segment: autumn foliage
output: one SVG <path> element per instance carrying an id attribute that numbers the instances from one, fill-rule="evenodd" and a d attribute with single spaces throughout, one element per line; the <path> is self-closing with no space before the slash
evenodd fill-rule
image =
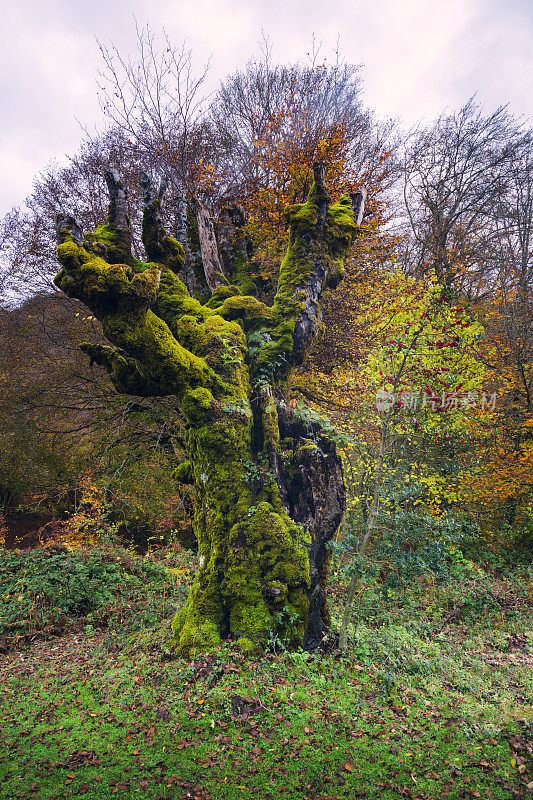
<path id="1" fill-rule="evenodd" d="M 138 177 L 146 164 L 168 176 L 171 199 L 162 211 L 166 226 L 177 233 L 179 197 L 188 207 L 189 237 L 194 233 L 194 203 L 200 200 L 208 209 L 220 241 L 225 209 L 237 203 L 243 214 L 240 242 L 250 260 L 254 294 L 269 303 L 288 236 L 284 209 L 307 198 L 314 161 L 324 161 L 331 199 L 365 188 L 367 197 L 362 236 L 356 238 L 346 259 L 344 282 L 323 297 L 323 329 L 307 363 L 292 377 L 286 396 L 292 407 L 304 404 L 334 423 L 345 437 L 345 465 L 351 505 L 360 516 L 361 531 L 367 526 L 378 481 L 377 509 L 406 508 L 439 517 L 447 514 L 472 520 L 487 535 L 505 530 L 510 541 L 530 525 L 533 484 L 531 334 L 531 138 L 502 108 L 488 116 L 472 100 L 401 141 L 392 125 L 378 122 L 361 106 L 357 70 L 343 64 L 273 67 L 266 58 L 227 78 L 209 108 L 194 107 L 192 86 L 185 110 L 167 109 L 157 118 L 157 97 L 145 87 L 145 127 L 108 110 L 115 126 L 98 141 L 87 142 L 68 168 L 44 173 L 28 203 L 27 213 L 14 212 L 3 221 L 4 251 L 11 260 L 5 284 L 31 295 L 31 285 L 45 286 L 55 267 L 50 219 L 68 203 L 90 228 L 103 213 L 106 197 L 100 174 L 109 166 L 121 166 L 130 192 L 134 249 L 141 254 Z M 88 366 L 76 349 L 82 337 L 102 342 L 99 326 L 81 306 L 67 328 L 58 304 L 41 294 L 17 310 L 6 306 L 0 379 L 0 402 L 8 424 L 0 426 L 4 446 L 0 460 L 0 489 L 4 506 L 24 504 L 34 495 L 50 506 L 73 509 L 72 499 L 89 471 L 122 520 L 156 538 L 179 530 L 190 539 L 190 497 L 166 478 L 184 454 L 177 443 L 182 433 L 166 405 L 145 399 L 131 401 L 112 392 L 102 371 Z M 376 408 L 376 398 L 382 391 L 393 396 L 391 408 Z M 197 241 L 188 238 L 188 259 L 198 258 Z M 18 392 L 6 376 L 17 374 Z"/>

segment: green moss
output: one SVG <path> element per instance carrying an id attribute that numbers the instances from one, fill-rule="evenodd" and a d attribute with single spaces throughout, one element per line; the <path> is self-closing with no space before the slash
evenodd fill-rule
<path id="1" fill-rule="evenodd" d="M 209 417 L 211 412 L 214 398 L 211 392 L 204 388 L 188 390 L 183 396 L 181 406 L 189 422 L 196 426 L 204 424 Z"/>
<path id="2" fill-rule="evenodd" d="M 223 581 L 224 593 L 231 595 L 230 630 L 235 637 L 243 635 L 255 642 L 266 642 L 271 632 L 280 629 L 286 634 L 286 627 L 276 617 L 280 597 L 288 597 L 294 609 L 298 608 L 298 625 L 291 632 L 291 637 L 303 636 L 308 611 L 307 594 L 309 583 L 309 563 L 301 529 L 285 515 L 275 511 L 271 504 L 262 501 L 256 508 L 250 510 L 248 518 L 235 524 L 230 533 L 230 540 L 233 556 Z M 274 587 L 277 591 L 269 591 L 269 587 Z"/>
<path id="3" fill-rule="evenodd" d="M 185 657 L 192 659 L 198 654 L 216 648 L 221 642 L 219 627 L 215 621 L 203 618 L 201 604 L 196 601 L 199 608 L 194 608 L 188 603 L 180 614 L 175 617 L 172 623 L 172 629 L 175 639 L 179 644 L 179 653 Z M 211 602 L 210 607 L 214 606 Z"/>
<path id="4" fill-rule="evenodd" d="M 274 480 L 265 482 L 255 498 L 248 486 L 242 466 L 250 461 L 251 422 L 248 415 L 236 413 L 230 420 L 227 411 L 238 408 L 234 400 L 248 400 L 247 374 L 237 369 L 230 380 L 232 399 L 224 400 L 219 407 L 202 391 L 194 395 L 194 409 L 187 408 L 186 414 L 196 428 L 191 433 L 191 458 L 195 465 L 197 508 L 195 519 L 201 563 L 184 619 L 192 619 L 188 627 L 180 622 L 180 650 L 191 653 L 193 635 L 199 636 L 195 608 L 202 607 L 203 619 L 213 620 L 222 636 L 229 634 L 242 643 L 245 650 L 264 645 L 273 634 L 292 646 L 302 642 L 308 613 L 309 564 L 307 550 L 311 542 L 311 534 L 293 522 L 285 512 Z M 189 318 L 185 323 L 199 336 L 197 325 L 207 334 L 206 346 L 214 352 L 207 359 L 220 370 L 223 351 L 209 336 L 214 333 L 226 342 L 228 361 L 231 348 L 242 349 L 242 330 L 229 328 L 230 320 L 239 320 L 245 329 L 254 332 L 248 352 L 253 379 L 270 383 L 285 377 L 290 368 L 294 328 L 306 298 L 305 288 L 319 260 L 331 273 L 337 273 L 353 230 L 353 214 L 344 201 L 335 205 L 325 219 L 327 246 L 312 237 L 318 223 L 318 208 L 312 195 L 308 203 L 290 209 L 291 235 L 288 250 L 280 271 L 280 279 L 274 308 L 270 309 L 252 297 L 238 297 L 230 286 L 218 290 L 211 304 L 213 316 L 195 324 Z M 261 411 L 262 442 L 267 454 L 280 452 L 279 430 L 274 397 L 267 395 Z M 284 442 L 293 462 L 316 447 L 314 441 L 302 442 L 294 459 L 294 441 Z M 220 591 L 220 600 L 204 601 L 210 594 L 200 587 L 210 583 Z M 227 611 L 223 618 L 216 617 L 221 606 Z"/>
<path id="5" fill-rule="evenodd" d="M 237 285 L 239 289 L 239 294 L 246 296 L 256 296 L 258 292 L 256 284 L 250 274 L 250 265 L 243 249 L 242 244 L 236 241 L 233 250 L 233 270 L 232 279 L 233 283 Z"/>
<path id="6" fill-rule="evenodd" d="M 218 309 L 224 302 L 228 298 L 240 295 L 239 287 L 232 285 L 224 285 L 216 288 L 213 292 L 209 300 L 205 304 L 206 307 L 214 309 Z"/>
<path id="7" fill-rule="evenodd" d="M 225 319 L 230 320 L 242 320 L 246 330 L 253 330 L 275 322 L 275 317 L 271 308 L 258 300 L 254 297 L 248 296 L 232 296 L 224 301 L 217 310 L 218 314 Z"/>
<path id="8" fill-rule="evenodd" d="M 70 269 L 77 269 L 87 260 L 88 256 L 86 251 L 78 246 L 71 237 L 61 243 L 57 249 L 57 255 L 59 262 L 65 266 L 53 281 L 61 288 L 61 282 L 69 277 L 66 272 Z"/>
<path id="9" fill-rule="evenodd" d="M 272 341 L 259 352 L 254 360 L 253 375 L 258 376 L 273 366 L 271 373 L 274 380 L 286 380 L 292 367 L 293 335 L 296 323 L 303 311 L 306 294 L 303 290 L 309 283 L 318 268 L 326 274 L 329 285 L 337 285 L 343 275 L 344 257 L 351 243 L 355 229 L 350 198 L 345 196 L 328 208 L 324 222 L 320 224 L 318 204 L 322 199 L 314 184 L 306 203 L 289 207 L 286 212 L 286 219 L 291 225 L 288 249 L 280 268 L 277 291 L 273 308 L 274 322 L 270 327 Z"/>
<path id="10" fill-rule="evenodd" d="M 189 431 L 188 445 L 194 458 L 197 501 L 194 523 L 199 543 L 200 564 L 187 605 L 176 618 L 173 626 L 180 652 L 188 656 L 208 641 L 206 630 L 212 632 L 215 624 L 220 636 L 230 635 L 251 643 L 246 647 L 264 646 L 273 633 L 291 644 L 302 644 L 308 610 L 309 565 L 307 552 L 308 534 L 288 517 L 281 504 L 255 500 L 246 484 L 242 457 L 249 451 L 251 422 L 240 418 L 230 424 L 227 418 L 218 421 L 216 415 L 209 425 Z M 233 457 L 241 451 L 240 461 Z M 200 403 L 207 412 L 207 403 Z"/>
<path id="11" fill-rule="evenodd" d="M 245 637 L 240 637 L 236 642 L 236 647 L 239 651 L 245 655 L 251 655 L 256 652 L 257 648 L 251 640 Z"/>
<path id="12" fill-rule="evenodd" d="M 304 453 L 318 449 L 315 441 L 311 439 L 302 439 L 299 444 L 297 451 L 297 454 L 306 454 Z"/>
<path id="13" fill-rule="evenodd" d="M 357 229 L 354 223 L 353 208 L 349 195 L 343 195 L 338 202 L 330 206 L 327 213 L 327 235 L 326 240 L 329 250 L 329 264 L 328 285 L 335 288 L 344 276 L 344 257 L 352 242 L 353 237 Z"/>
<path id="14" fill-rule="evenodd" d="M 143 264 L 131 254 L 131 233 L 128 220 L 128 228 L 119 231 L 113 224 L 98 225 L 94 232 L 85 234 L 85 238 L 88 248 L 97 255 L 103 258 L 107 263 L 114 264 L 124 264 L 136 270 L 142 270 Z"/>
<path id="15" fill-rule="evenodd" d="M 187 460 L 178 465 L 173 471 L 171 477 L 177 482 L 183 484 L 190 484 L 194 482 L 194 478 L 193 473 L 191 462 Z"/>
<path id="16" fill-rule="evenodd" d="M 176 320 L 174 327 L 174 334 L 180 343 L 189 350 L 194 353 L 198 353 L 205 350 L 207 343 L 205 324 L 199 323 L 196 317 L 185 314 Z"/>

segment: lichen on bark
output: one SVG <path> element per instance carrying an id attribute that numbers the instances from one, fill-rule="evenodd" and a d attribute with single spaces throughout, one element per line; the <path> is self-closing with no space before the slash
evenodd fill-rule
<path id="1" fill-rule="evenodd" d="M 105 366 L 118 392 L 140 395 L 174 395 L 186 421 L 185 442 L 188 460 L 175 469 L 174 479 L 194 485 L 194 529 L 198 544 L 198 567 L 188 599 L 171 624 L 180 654 L 189 658 L 231 636 L 244 651 L 264 646 L 275 636 L 291 646 L 317 647 L 329 623 L 326 599 L 329 547 L 344 510 L 345 496 L 341 463 L 333 443 L 326 438 L 316 421 L 307 425 L 284 400 L 292 369 L 303 361 L 319 330 L 321 291 L 342 279 L 344 258 L 357 231 L 351 199 L 346 196 L 331 205 L 326 189 L 323 164 L 314 166 L 314 181 L 306 203 L 286 209 L 290 236 L 273 303 L 270 307 L 257 298 L 241 233 L 232 227 L 242 211 L 226 212 L 221 246 L 223 270 L 236 283 L 214 286 L 215 243 L 209 239 L 209 262 L 205 281 L 213 290 L 206 303 L 192 297 L 183 280 L 184 246 L 165 231 L 160 214 L 165 182 L 156 191 L 147 175 L 142 176 L 144 211 L 142 237 L 148 261 L 142 263 L 131 255 L 131 236 L 124 187 L 116 171 L 106 174 L 110 197 L 107 223 L 86 236 L 73 218 L 58 217 L 58 257 L 62 268 L 55 280 L 60 290 L 84 302 L 101 322 L 109 346 L 83 345 L 91 360 Z"/>

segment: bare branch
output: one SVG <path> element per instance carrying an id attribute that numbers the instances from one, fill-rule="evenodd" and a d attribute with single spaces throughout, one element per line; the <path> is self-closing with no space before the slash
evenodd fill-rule
<path id="1" fill-rule="evenodd" d="M 105 172 L 105 179 L 108 189 L 110 202 L 109 204 L 108 217 L 107 221 L 117 229 L 122 231 L 129 229 L 129 224 L 127 202 L 127 192 L 122 179 L 117 170 L 112 169 Z"/>
<path id="2" fill-rule="evenodd" d="M 70 233 L 75 242 L 80 246 L 82 246 L 84 242 L 84 235 L 82 226 L 77 221 L 74 216 L 66 214 L 58 214 L 56 217 L 56 234 L 58 242 L 61 243 L 64 238 L 64 231 Z"/>

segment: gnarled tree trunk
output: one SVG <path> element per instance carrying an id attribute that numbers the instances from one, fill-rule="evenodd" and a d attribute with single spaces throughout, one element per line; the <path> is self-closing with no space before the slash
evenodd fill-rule
<path id="1" fill-rule="evenodd" d="M 84 347 L 93 360 L 104 365 L 118 391 L 138 395 L 175 395 L 187 422 L 185 438 L 188 460 L 176 469 L 175 479 L 195 485 L 194 529 L 198 542 L 199 565 L 188 600 L 172 623 L 180 653 L 188 656 L 216 645 L 230 635 L 245 651 L 265 644 L 273 634 L 290 646 L 317 647 L 329 623 L 325 592 L 329 562 L 328 547 L 344 511 L 345 495 L 341 463 L 335 447 L 319 426 L 285 403 L 285 389 L 293 367 L 304 361 L 320 324 L 320 297 L 326 285 L 335 286 L 342 277 L 344 258 L 357 228 L 350 196 L 330 205 L 325 185 L 323 164 L 314 166 L 314 182 L 306 203 L 286 209 L 291 241 L 281 266 L 274 304 L 268 307 L 251 294 L 245 294 L 246 250 L 239 236 L 226 231 L 225 267 L 228 274 L 239 274 L 239 284 L 219 286 L 205 305 L 192 298 L 181 280 L 185 248 L 164 231 L 159 210 L 165 185 L 155 192 L 147 176 L 143 177 L 144 201 L 143 241 L 148 259 L 146 264 L 132 257 L 125 191 L 117 172 L 106 174 L 110 195 L 108 222 L 86 236 L 72 218 L 58 218 L 58 255 L 62 269 L 55 281 L 64 292 L 85 302 L 101 322 L 110 346 Z M 239 255 L 238 270 L 229 262 L 234 242 Z M 359 223 L 362 196 L 353 198 Z"/>

